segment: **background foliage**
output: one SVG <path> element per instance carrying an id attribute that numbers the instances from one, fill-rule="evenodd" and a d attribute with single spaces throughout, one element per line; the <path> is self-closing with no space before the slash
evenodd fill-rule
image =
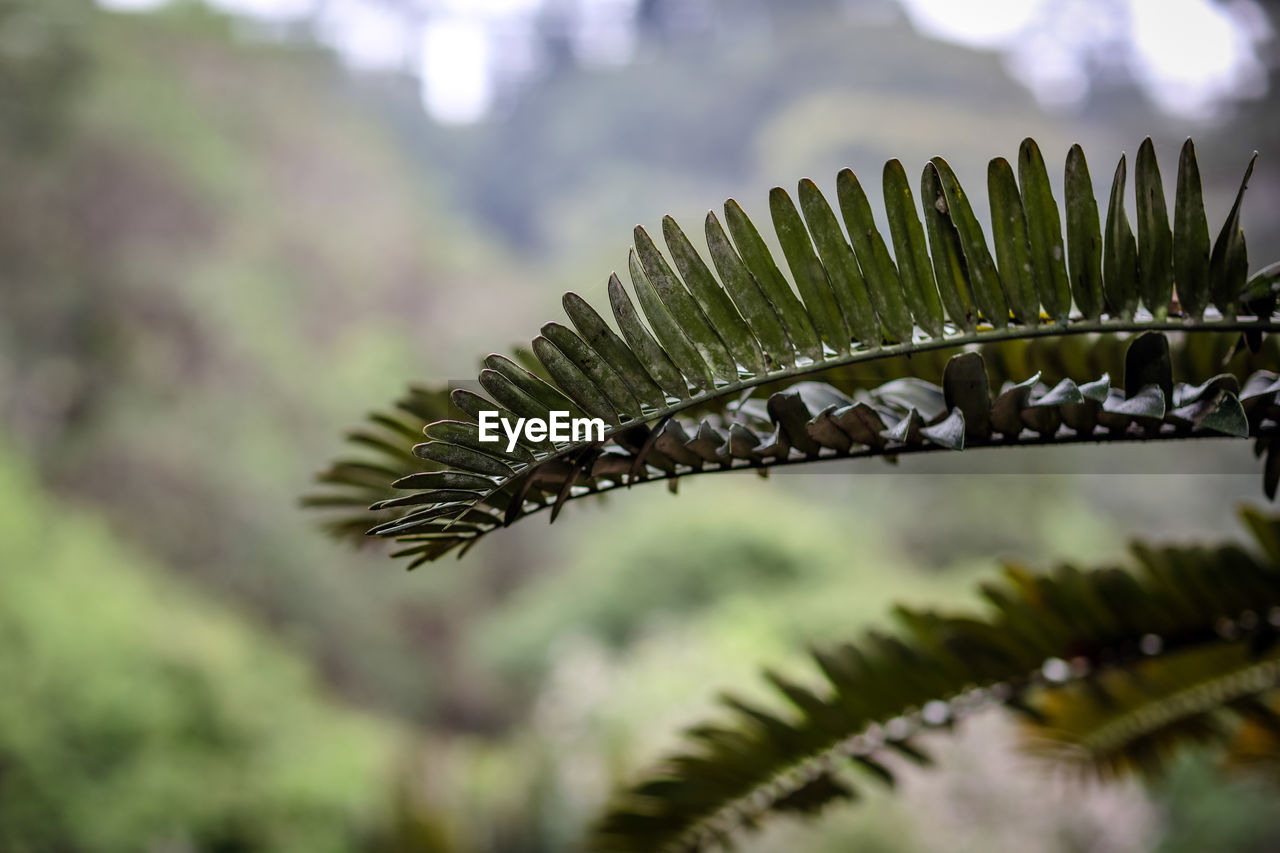
<path id="1" fill-rule="evenodd" d="M 330 703 L 304 659 L 224 607 L 192 596 L 135 550 L 115 542 L 100 520 L 60 511 L 38 492 L 29 472 L 6 450 L 0 465 L 0 560 L 7 569 L 0 576 L 0 676 L 6 696 L 0 706 L 0 763 L 4 796 L 0 800 L 0 847 L 20 851 L 134 848 L 140 841 L 196 849 L 344 850 L 376 824 L 377 792 L 388 776 L 396 727 Z"/>
<path id="2" fill-rule="evenodd" d="M 1075 141 L 1110 156 L 1149 132 L 1167 165 L 1188 133 L 1196 134 L 1211 221 L 1222 221 L 1250 149 L 1264 151 L 1245 215 L 1255 245 L 1280 245 L 1273 99 L 1240 103 L 1205 125 L 1161 115 L 1120 78 L 1072 114 L 1044 113 L 993 56 L 920 37 L 899 15 L 872 27 L 815 2 L 776 12 L 769 30 L 742 31 L 720 46 L 655 35 L 650 59 L 608 69 L 567 68 L 547 76 L 486 122 L 457 129 L 431 124 L 403 78 L 349 73 L 327 52 L 185 3 L 150 15 L 118 15 L 73 0 L 0 2 L 0 206 L 0 414 L 5 446 L 0 485 L 0 668 L 0 755 L 0 846 L 41 850 L 57 842 L 87 850 L 248 849 L 562 850 L 576 838 L 610 786 L 672 747 L 671 732 L 700 716 L 717 688 L 754 683 L 757 663 L 803 668 L 802 646 L 851 635 L 899 602 L 959 601 L 994 558 L 1101 560 L 1116 556 L 1127 534 L 1225 537 L 1232 503 L 1259 492 L 1249 449 L 1206 445 L 1174 462 L 1157 447 L 1121 457 L 1092 449 L 833 467 L 824 473 L 688 483 L 680 500 L 638 489 L 619 513 L 587 506 L 549 529 L 535 521 L 475 550 L 464 565 L 405 576 L 375 550 L 337 549 L 294 502 L 339 444 L 333 429 L 401 392 L 401 380 L 470 377 L 482 348 L 521 339 L 570 286 L 597 302 L 637 220 L 656 233 L 662 212 L 690 222 L 731 194 L 765 218 L 763 187 L 849 167 L 873 175 L 888 156 L 916 164 L 942 149 L 965 182 L 980 186 L 986 158 L 1030 135 L 1056 153 Z M 754 849 L 1023 850 L 1031 837 L 1045 850 L 1196 849 L 1196 838 L 1215 838 L 1218 849 L 1267 849 L 1273 788 L 1222 779 L 1213 756 L 1193 756 L 1158 788 L 1064 786 L 1048 804 L 999 722 L 967 729 L 932 778 L 905 776 L 902 795 L 813 828 L 781 825 L 752 842 Z"/>

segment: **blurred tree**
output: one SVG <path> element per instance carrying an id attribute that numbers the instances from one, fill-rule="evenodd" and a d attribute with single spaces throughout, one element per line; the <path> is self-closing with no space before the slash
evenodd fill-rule
<path id="1" fill-rule="evenodd" d="M 63 512 L 41 495 L 29 472 L 7 451 L 0 453 L 0 735 L 0 849 L 20 853 L 162 850 L 316 852 L 350 850 L 381 816 L 375 812 L 394 736 L 384 724 L 331 706 L 300 659 L 220 608 L 201 602 L 114 541 L 99 522 Z"/>
<path id="2" fill-rule="evenodd" d="M 88 55 L 79 29 L 89 0 L 0 0 L 0 133 L 5 149 L 33 152 L 52 147 L 64 133 L 71 99 L 85 78 Z"/>
<path id="3" fill-rule="evenodd" d="M 234 21 L 193 4 L 179 4 L 154 15 L 113 15 L 87 2 L 30 0 L 5 6 L 0 44 L 46 47 L 64 61 L 24 61 L 28 72 L 0 75 L 33 130 L 0 136 L 0 205 L 8 212 L 0 238 L 0 428 L 61 497 L 102 510 L 118 531 L 163 565 L 194 579 L 306 649 L 345 695 L 419 720 L 434 716 L 437 683 L 420 669 L 424 650 L 447 645 L 450 629 L 426 600 L 356 582 L 357 556 L 326 560 L 289 509 L 294 488 L 331 440 L 320 425 L 345 410 L 340 387 L 354 388 L 380 366 L 419 364 L 426 344 L 387 345 L 373 330 L 418 328 L 439 295 L 421 283 L 438 275 L 466 281 L 463 262 L 481 241 L 444 220 L 418 167 L 348 99 L 333 59 L 318 52 L 238 42 Z M 337 365 L 319 382 L 298 379 L 321 362 Z M 272 402 L 265 410 L 237 405 L 250 392 Z M 312 568 L 323 561 L 328 581 L 316 584 Z M 49 144 L 33 145 L 39 127 Z M 351 281 L 362 282 L 357 307 Z"/>

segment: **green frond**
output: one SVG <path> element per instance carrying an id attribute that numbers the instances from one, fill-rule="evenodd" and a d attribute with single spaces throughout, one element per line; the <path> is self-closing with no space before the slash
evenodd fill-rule
<path id="1" fill-rule="evenodd" d="M 576 293 L 563 297 L 569 324 L 547 323 L 521 358 L 486 357 L 478 379 L 487 396 L 455 390 L 452 411 L 429 425 L 411 451 L 428 464 L 422 469 L 399 457 L 397 471 L 442 470 L 466 477 L 471 489 L 441 480 L 399 479 L 390 495 L 345 491 L 374 499 L 369 533 L 406 540 L 413 567 L 545 508 L 553 520 L 567 501 L 609 489 L 719 470 L 968 447 L 1248 434 L 1271 447 L 1270 398 L 1251 404 L 1261 416 L 1242 420 L 1240 389 L 1265 387 L 1263 369 L 1280 367 L 1273 346 L 1216 368 L 1198 354 L 1244 336 L 1253 350 L 1277 324 L 1274 267 L 1247 278 L 1247 257 L 1238 215 L 1245 185 L 1210 252 L 1194 146 L 1182 148 L 1171 220 L 1151 141 L 1142 144 L 1133 167 L 1139 201 L 1136 238 L 1124 212 L 1126 161 L 1117 168 L 1104 225 L 1078 145 L 1066 157 L 1064 206 L 1054 200 L 1041 150 L 1026 139 L 1014 165 L 997 157 L 987 171 L 993 230 L 989 241 L 954 172 L 942 157 L 929 161 L 921 178 L 919 207 L 900 162 L 887 163 L 881 181 L 890 233 L 877 230 L 866 190 L 851 170 L 838 174 L 834 207 L 811 180 L 800 181 L 796 203 L 781 187 L 769 193 L 770 217 L 783 256 L 776 260 L 759 230 L 734 200 L 706 218 L 706 256 L 670 217 L 662 221 L 667 253 L 640 227 L 626 267 L 631 289 L 611 275 L 607 293 L 615 327 Z M 508 418 L 545 418 L 554 410 L 605 421 L 604 441 L 483 443 L 477 417 L 487 409 Z M 1168 377 L 1167 362 L 1085 371 L 1094 349 L 1117 361 L 1115 339 L 1143 331 L 1174 334 L 1172 345 L 1151 344 L 1197 367 Z M 1055 368 L 1016 369 L 1016 352 L 1034 350 Z M 921 384 L 916 361 L 935 366 L 951 365 Z M 1265 481 L 1271 490 L 1280 478 L 1280 457 Z M 1156 392 L 1144 380 L 1163 370 Z M 864 380 L 874 374 L 885 383 L 873 389 Z M 978 384 L 964 391 L 961 372 Z"/>
<path id="2" fill-rule="evenodd" d="M 327 473 L 328 481 L 345 489 L 308 498 L 313 505 L 369 506 L 382 515 L 373 532 L 404 537 L 415 564 L 542 508 L 554 511 L 568 500 L 629 485 L 638 480 L 667 481 L 696 474 L 743 468 L 759 469 L 841 458 L 860 458 L 968 448 L 1236 436 L 1270 442 L 1276 435 L 1277 374 L 1254 366 L 1274 359 L 1273 341 L 1259 354 L 1238 351 L 1232 357 L 1229 336 L 1179 336 L 1172 347 L 1164 334 L 1147 332 L 1120 351 L 1120 341 L 1108 337 L 998 342 L 942 359 L 922 356 L 863 375 L 852 369 L 828 373 L 826 382 L 796 381 L 768 394 L 698 418 L 671 417 L 640 440 L 593 451 L 580 468 L 540 466 L 520 484 L 518 516 L 505 492 L 485 493 L 503 474 L 502 469 L 476 469 L 486 459 L 471 427 L 459 421 L 437 420 L 426 426 L 427 438 L 467 455 L 418 457 L 426 449 L 401 422 L 389 428 L 385 417 L 374 416 L 383 429 L 375 449 L 388 458 L 378 463 L 345 461 Z M 370 519 L 361 513 L 339 517 L 340 533 L 364 531 Z M 456 510 L 464 506 L 470 511 L 462 523 L 451 521 Z M 372 444 L 368 430 L 355 435 L 356 443 Z M 519 461 L 509 457 L 500 464 L 514 467 Z M 898 378 L 873 382 L 898 372 Z"/>
<path id="3" fill-rule="evenodd" d="M 739 831 L 757 827 L 772 814 L 816 811 L 831 802 L 853 798 L 861 786 L 894 784 L 887 755 L 928 762 L 916 740 L 924 731 L 948 729 L 983 709 L 1005 707 L 1026 721 L 1032 747 L 1094 771 L 1157 770 L 1167 752 L 1187 741 L 1251 737 L 1255 746 L 1261 741 L 1255 728 L 1280 687 L 1280 521 L 1248 512 L 1247 519 L 1260 547 L 1254 553 L 1232 545 L 1217 547 L 1134 548 L 1136 567 L 1081 570 L 1065 566 L 1042 576 L 1011 566 L 1002 580 L 982 587 L 992 609 L 984 614 L 958 616 L 928 611 L 900 610 L 902 629 L 897 635 L 869 633 L 855 643 L 813 654 L 824 677 L 819 685 L 801 685 L 776 674 L 766 674 L 779 693 L 776 709 L 727 698 L 720 720 L 689 730 L 689 747 L 665 760 L 641 781 L 616 794 L 590 838 L 589 849 L 601 851 L 697 851 L 728 845 Z"/>

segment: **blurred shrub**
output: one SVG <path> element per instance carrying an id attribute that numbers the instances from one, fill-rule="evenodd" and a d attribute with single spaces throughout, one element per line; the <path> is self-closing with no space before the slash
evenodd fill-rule
<path id="1" fill-rule="evenodd" d="M 0 725 L 0 849 L 7 851 L 325 851 L 350 849 L 368 821 L 389 746 L 386 731 L 351 713 L 326 705 L 299 661 L 217 607 L 203 603 L 141 565 L 92 520 L 60 512 L 34 492 L 29 476 L 0 452 Z"/>
<path id="2" fill-rule="evenodd" d="M 307 651 L 330 686 L 355 703 L 418 719 L 437 719 L 442 679 L 433 672 L 445 639 L 425 585 L 390 572 L 355 573 L 374 558 L 334 549 L 294 509 L 296 496 L 334 440 L 331 425 L 352 415 L 351 400 L 392 394 L 406 372 L 427 370 L 422 347 L 395 322 L 418 323 L 435 297 L 435 272 L 469 247 L 430 199 L 427 172 L 347 93 L 336 62 L 314 51 L 241 38 L 241 25 L 197 3 L 173 3 L 157 14 L 121 14 L 99 9 L 92 0 L 0 0 L 0 209 L 6 212 L 0 239 L 0 430 L 53 493 L 93 506 L 155 565 L 199 584 Z M 18 111 L 30 109 L 31 136 L 40 121 L 58 127 L 57 144 L 22 147 Z M 84 63 L 73 80 L 52 58 L 67 39 Z M 323 376 L 307 367 L 328 364 Z"/>
<path id="3" fill-rule="evenodd" d="M 67 102 L 83 75 L 87 59 L 77 26 L 81 12 L 89 5 L 88 0 L 0 0 L 0 138 L 21 148 L 36 149 L 49 144 L 63 128 Z"/>
<path id="4" fill-rule="evenodd" d="M 840 526 L 824 511 L 779 491 L 756 489 L 750 479 L 740 476 L 735 484 L 700 489 L 678 502 L 661 493 L 628 495 L 628 514 L 614 516 L 609 525 L 594 525 L 588 536 L 576 544 L 566 567 L 531 581 L 511 600 L 488 616 L 479 633 L 483 654 L 503 668 L 529 677 L 542 670 L 558 640 L 584 635 L 617 649 L 626 645 L 654 623 L 687 618 L 735 596 L 769 596 L 801 580 L 819 576 L 846 562 Z"/>
<path id="5" fill-rule="evenodd" d="M 1171 771 L 1164 780 L 1153 786 L 1153 794 L 1165 814 L 1164 836 L 1156 848 L 1159 853 L 1192 853 L 1196 851 L 1213 850 L 1222 853 L 1261 853 L 1280 849 L 1280 824 L 1275 819 L 1278 788 L 1261 778 L 1244 776 L 1225 776 L 1207 753 L 1188 752 L 1174 762 Z"/>

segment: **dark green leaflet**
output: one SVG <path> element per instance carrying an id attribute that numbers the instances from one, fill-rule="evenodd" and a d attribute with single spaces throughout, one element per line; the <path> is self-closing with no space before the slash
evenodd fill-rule
<path id="1" fill-rule="evenodd" d="M 412 474 L 395 481 L 392 485 L 399 489 L 461 489 L 485 492 L 495 484 L 491 479 L 455 471 L 433 471 Z"/>
<path id="2" fill-rule="evenodd" d="M 882 179 L 884 200 L 900 278 L 906 299 L 916 324 L 930 335 L 936 337 L 941 336 L 943 328 L 943 309 L 935 282 L 924 230 L 921 224 L 906 174 L 900 161 L 892 158 L 884 167 Z"/>
<path id="3" fill-rule="evenodd" d="M 547 323 L 541 328 L 542 335 L 553 344 L 587 377 L 605 394 L 613 408 L 624 418 L 633 418 L 641 415 L 641 405 L 626 383 L 605 360 L 573 331 L 558 323 Z"/>
<path id="4" fill-rule="evenodd" d="M 832 210 L 816 185 L 809 178 L 799 182 L 799 197 L 804 216 L 817 248 L 818 254 L 829 276 L 832 289 L 853 337 L 867 346 L 878 346 L 882 338 L 879 324 L 870 300 L 865 282 L 853 252 L 843 234 Z"/>
<path id="5" fill-rule="evenodd" d="M 737 202 L 731 199 L 725 203 L 724 210 L 729 231 L 744 263 L 759 285 L 762 292 L 782 322 L 793 345 L 797 351 L 817 361 L 823 358 L 821 342 L 810 318 L 778 269 L 762 237 Z"/>
<path id="6" fill-rule="evenodd" d="M 1148 136 L 1140 146 L 1135 165 L 1135 191 L 1137 202 L 1139 267 L 1142 300 L 1155 318 L 1161 319 L 1167 316 L 1173 290 L 1173 274 L 1172 259 L 1173 241 L 1161 178 L 1152 140 Z"/>
<path id="7" fill-rule="evenodd" d="M 714 381 L 707 363 L 663 303 L 640 263 L 636 253 L 631 251 L 628 258 L 628 268 L 633 288 L 655 337 L 676 365 L 695 388 L 708 390 L 714 387 Z"/>
<path id="8" fill-rule="evenodd" d="M 413 449 L 416 456 L 444 464 L 464 472 L 501 477 L 511 477 L 515 471 L 505 463 L 494 457 L 476 450 L 444 442 L 432 441 L 417 445 Z"/>
<path id="9" fill-rule="evenodd" d="M 1041 303 L 1050 318 L 1057 322 L 1065 322 L 1071 307 L 1071 292 L 1065 262 L 1066 258 L 1059 207 L 1053 196 L 1045 162 L 1038 146 L 1032 139 L 1028 138 L 1021 143 L 1018 161 L 1018 176 L 1026 218 L 1036 286 Z"/>
<path id="10" fill-rule="evenodd" d="M 756 281 L 730 242 L 714 213 L 709 211 L 705 220 L 705 234 L 711 256 L 727 292 L 760 343 L 765 354 L 778 366 L 789 366 L 794 363 L 795 354 L 779 316 L 764 295 Z"/>
<path id="11" fill-rule="evenodd" d="M 459 388 L 453 390 L 450 394 L 451 401 L 464 413 L 477 422 L 482 412 L 489 411 L 496 412 L 499 418 L 513 422 L 519 417 L 506 408 L 467 389 Z M 541 451 L 549 451 L 553 449 L 553 445 L 549 441 L 531 442 L 522 433 L 520 439 L 520 446 Z"/>
<path id="12" fill-rule="evenodd" d="M 485 368 L 480 373 L 479 380 L 485 391 L 499 404 L 512 412 L 519 417 L 545 419 L 549 418 L 550 408 L 511 381 L 509 377 L 498 371 L 490 368 Z"/>
<path id="13" fill-rule="evenodd" d="M 605 393 L 557 347 L 545 337 L 539 336 L 532 341 L 534 353 L 546 368 L 549 375 L 588 415 L 600 418 L 610 424 L 616 425 L 620 423 L 620 419 Z"/>
<path id="14" fill-rule="evenodd" d="M 976 314 L 960 239 L 949 216 L 945 197 L 936 167 L 930 162 L 924 168 L 921 181 L 922 206 L 930 247 L 933 268 L 941 300 L 952 322 L 959 328 L 972 332 L 976 325 Z"/>
<path id="15" fill-rule="evenodd" d="M 602 317 L 579 295 L 571 291 L 564 295 L 562 302 L 567 314 L 585 342 L 597 352 L 607 365 L 616 371 L 638 399 L 653 406 L 659 406 L 665 403 L 664 393 L 624 340 L 608 326 Z"/>
<path id="16" fill-rule="evenodd" d="M 837 200 L 859 264 L 865 278 L 870 296 L 887 338 L 896 341 L 910 341 L 913 325 L 903 292 L 899 275 L 882 236 L 876 228 L 868 199 L 857 177 L 851 170 L 844 169 L 837 176 Z"/>
<path id="17" fill-rule="evenodd" d="M 754 375 L 765 370 L 763 353 L 749 326 L 738 313 L 730 297 L 721 286 L 687 237 L 672 217 L 666 216 L 663 220 L 664 237 L 676 267 L 711 324 L 740 364 Z"/>
<path id="18" fill-rule="evenodd" d="M 842 353 L 849 351 L 851 338 L 824 269 L 815 251 L 808 232 L 792 199 L 781 187 L 770 191 L 770 210 L 775 229 L 786 260 L 806 308 L 822 338 L 834 351 Z"/>
<path id="19" fill-rule="evenodd" d="M 1182 310 L 1194 318 L 1201 318 L 1210 298 L 1209 270 L 1210 262 L 1210 249 L 1208 225 L 1202 195 L 1202 186 L 1193 143 L 1188 138 L 1181 149 L 1175 199 L 1173 242 L 1173 269 L 1178 298 Z"/>
<path id="20" fill-rule="evenodd" d="M 622 334 L 631 349 L 642 362 L 646 371 L 653 376 L 664 391 L 676 397 L 684 398 L 689 396 L 689 390 L 684 377 L 668 355 L 643 325 L 620 281 L 615 274 L 610 277 L 608 284 L 610 303 Z"/>
<path id="21" fill-rule="evenodd" d="M 445 442 L 478 451 L 487 455 L 497 457 L 508 462 L 531 463 L 535 460 L 532 453 L 518 445 L 511 451 L 506 450 L 507 441 L 502 435 L 501 428 L 495 425 L 494 431 L 500 439 L 496 441 L 485 441 L 480 438 L 480 430 L 477 423 L 465 421 L 444 420 L 432 423 L 424 429 L 424 434 L 429 440 Z"/>
<path id="22" fill-rule="evenodd" d="M 643 270 L 673 320 L 716 375 L 727 381 L 734 381 L 739 377 L 735 361 L 716 331 L 708 322 L 701 309 L 679 280 L 646 231 L 638 225 L 634 230 L 635 245 Z"/>
<path id="23" fill-rule="evenodd" d="M 1126 178 L 1126 159 L 1122 154 L 1113 179 L 1108 209 L 1103 264 L 1103 283 L 1109 313 L 1127 319 L 1132 317 L 1137 307 L 1139 297 L 1136 242 L 1125 211 L 1123 197 Z"/>
<path id="24" fill-rule="evenodd" d="M 974 300 L 986 321 L 997 328 L 1008 326 L 1009 313 L 1000 278 L 980 226 L 965 195 L 949 165 L 942 157 L 935 157 L 930 161 L 936 169 L 950 219 L 960 240 Z"/>
<path id="25" fill-rule="evenodd" d="M 1239 224 L 1242 200 L 1257 159 L 1256 151 L 1249 163 L 1230 212 L 1214 245 L 1210 262 L 1210 286 L 1213 302 L 1226 317 L 1234 315 L 1240 296 L 1247 279 L 1247 249 L 1244 236 Z"/>
<path id="26" fill-rule="evenodd" d="M 562 410 L 568 411 L 573 417 L 581 417 L 584 413 L 580 407 L 559 390 L 505 357 L 498 354 L 491 354 L 484 359 L 485 366 L 503 375 L 522 391 L 537 401 L 549 411 Z"/>
<path id="27" fill-rule="evenodd" d="M 1039 302 L 1035 284 L 1026 220 L 1021 198 L 1011 166 L 1003 157 L 990 160 L 988 171 L 988 193 L 991 207 L 993 240 L 1000 277 L 1008 303 L 1016 321 L 1024 323 L 1035 323 L 1039 318 Z"/>
<path id="28" fill-rule="evenodd" d="M 1068 242 L 1068 257 L 1072 295 L 1078 308 L 1085 319 L 1097 319 L 1104 309 L 1103 283 L 1101 267 L 1103 246 L 1098 209 L 1087 164 L 1081 147 L 1077 144 L 1071 147 L 1067 156 L 1065 171 L 1065 196 Z"/>

